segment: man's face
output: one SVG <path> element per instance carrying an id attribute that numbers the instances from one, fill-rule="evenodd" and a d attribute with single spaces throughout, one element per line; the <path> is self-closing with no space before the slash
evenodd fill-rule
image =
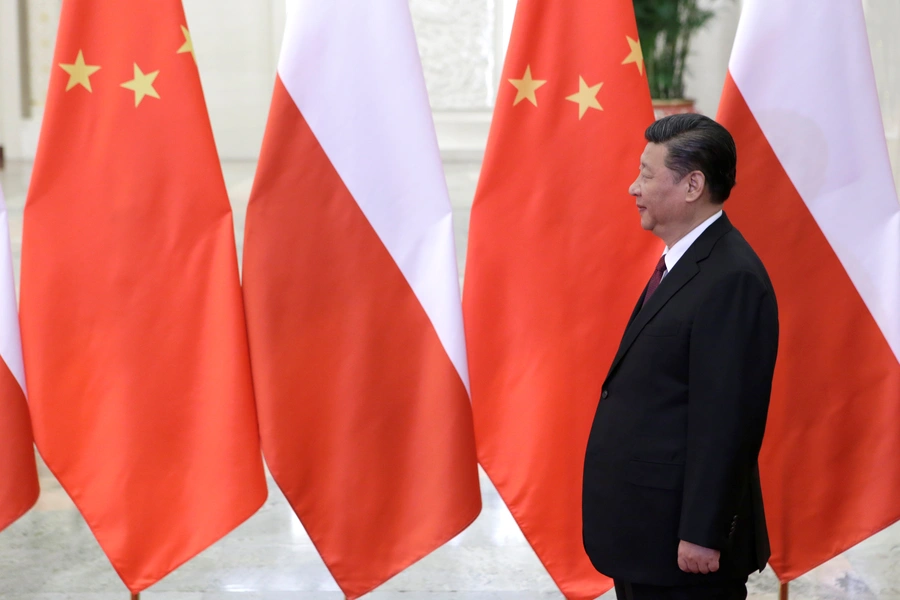
<path id="1" fill-rule="evenodd" d="M 668 230 L 689 218 L 690 203 L 686 201 L 687 179 L 678 180 L 676 174 L 665 166 L 665 162 L 668 152 L 667 148 L 662 144 L 648 143 L 641 157 L 640 173 L 629 189 L 629 193 L 636 198 L 636 204 L 639 211 L 643 229 L 651 231 L 656 235 L 664 239 Z"/>

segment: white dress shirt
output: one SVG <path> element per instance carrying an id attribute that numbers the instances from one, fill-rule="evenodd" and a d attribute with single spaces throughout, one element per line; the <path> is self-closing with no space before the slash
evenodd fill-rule
<path id="1" fill-rule="evenodd" d="M 724 213 L 720 210 L 693 229 L 677 242 L 670 248 L 666 247 L 664 252 L 666 268 L 663 278 L 670 272 L 677 262 L 686 252 L 689 248 L 704 231 Z"/>

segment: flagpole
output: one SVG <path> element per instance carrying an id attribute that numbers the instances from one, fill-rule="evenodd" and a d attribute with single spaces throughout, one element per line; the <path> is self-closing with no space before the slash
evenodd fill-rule
<path id="1" fill-rule="evenodd" d="M 780 586 L 779 596 L 779 600 L 789 600 L 789 583 L 781 583 Z"/>

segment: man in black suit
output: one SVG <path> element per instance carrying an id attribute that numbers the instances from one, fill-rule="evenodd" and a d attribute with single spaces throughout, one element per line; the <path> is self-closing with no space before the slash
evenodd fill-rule
<path id="1" fill-rule="evenodd" d="M 747 575 L 764 567 L 770 554 L 757 463 L 764 432 L 778 341 L 778 321 L 775 294 L 762 262 L 721 210 L 735 182 L 736 150 L 731 134 L 709 118 L 692 114 L 663 118 L 647 128 L 639 176 L 628 191 L 636 200 L 642 227 L 665 241 L 667 248 L 635 308 L 604 383 L 586 451 L 583 494 L 583 532 L 585 549 L 596 569 L 614 579 L 618 600 L 669 599 L 745 599 Z"/>

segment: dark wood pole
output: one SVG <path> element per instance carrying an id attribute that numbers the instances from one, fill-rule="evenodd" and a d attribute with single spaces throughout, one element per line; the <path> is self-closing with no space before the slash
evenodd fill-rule
<path id="1" fill-rule="evenodd" d="M 789 600 L 789 584 L 787 583 L 780 584 L 779 600 Z"/>

